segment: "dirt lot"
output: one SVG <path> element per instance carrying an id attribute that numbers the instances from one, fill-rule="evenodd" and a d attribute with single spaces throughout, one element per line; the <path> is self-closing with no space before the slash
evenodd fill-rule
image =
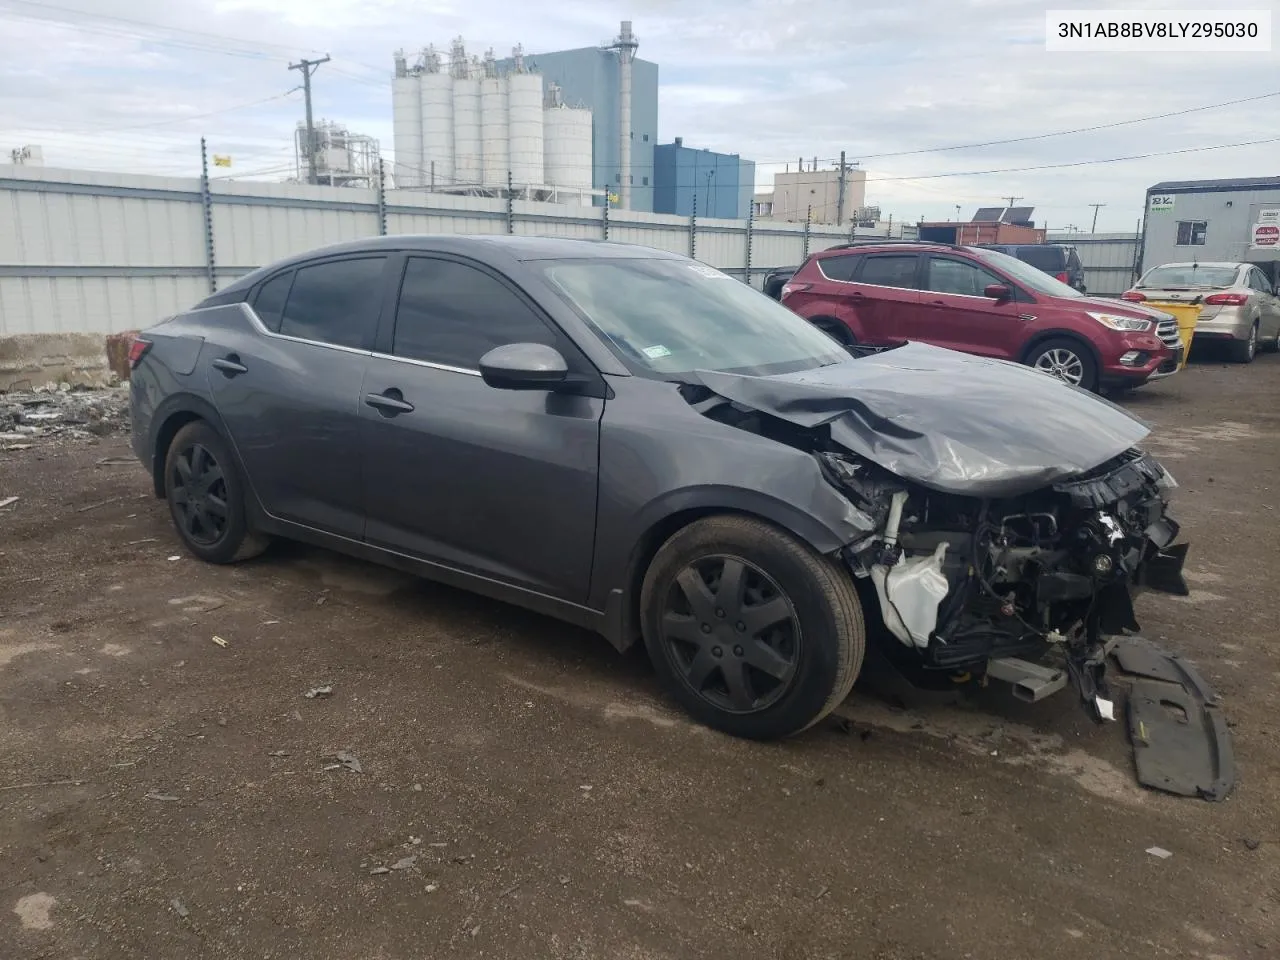
<path id="1" fill-rule="evenodd" d="M 1259 958 L 1280 956 L 1280 655 L 1271 598 L 1280 564 L 1280 356 L 1263 356 L 1249 369 L 1204 362 L 1125 401 L 1158 427 L 1152 444 L 1181 482 L 1175 509 L 1191 542 L 1191 598 L 1143 597 L 1138 611 L 1149 636 L 1194 659 L 1225 696 L 1242 774 L 1235 794 L 1219 805 L 1149 793 L 1136 786 L 1122 728 L 1093 726 L 1069 694 L 1027 707 L 991 690 L 980 705 L 895 711 L 857 690 L 840 711 L 852 724 L 828 724 L 784 745 L 744 744 L 693 726 L 663 699 L 642 656 L 617 657 L 602 640 L 545 619 L 313 549 L 279 544 L 261 560 L 236 568 L 205 567 L 183 554 L 139 467 L 99 461 L 129 455 L 122 437 L 0 453 L 0 498 L 21 497 L 0 513 L 0 957 L 414 958 L 440 956 L 620 958 Z M 338 750 L 355 755 L 362 772 L 335 765 Z M 327 683 L 333 696 L 307 700 L 307 690 Z"/>

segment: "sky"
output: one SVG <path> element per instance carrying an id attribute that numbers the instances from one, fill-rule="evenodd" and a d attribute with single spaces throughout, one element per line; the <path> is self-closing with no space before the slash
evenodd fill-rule
<path id="1" fill-rule="evenodd" d="M 620 19 L 632 19 L 641 57 L 660 65 L 659 143 L 681 136 L 686 145 L 739 154 L 757 162 L 758 189 L 798 156 L 832 162 L 841 151 L 867 173 L 867 201 L 898 220 L 953 219 L 1016 195 L 1050 230 L 1091 227 L 1096 203 L 1098 231 L 1134 231 L 1147 188 L 1158 181 L 1280 174 L 1280 41 L 1269 54 L 1046 53 L 1044 11 L 1069 7 L 1063 0 L 697 0 L 568 0 L 522 5 L 479 0 L 0 0 L 0 160 L 14 147 L 39 143 L 50 166 L 187 176 L 199 174 L 199 138 L 234 162 L 221 176 L 281 179 L 294 173 L 293 130 L 303 114 L 299 72 L 287 66 L 301 57 L 332 56 L 314 75 L 315 114 L 379 139 L 386 159 L 392 158 L 391 54 L 464 37 L 472 54 L 493 47 L 500 58 L 519 42 L 529 54 L 601 44 L 617 33 Z M 1123 0 L 1125 9 L 1207 9 L 1170 0 Z M 1278 10 L 1275 0 L 1239 0 L 1233 6 Z M 1071 8 L 1107 10 L 1118 5 L 1076 1 Z M 1143 155 L 1123 162 L 1084 163 Z"/>

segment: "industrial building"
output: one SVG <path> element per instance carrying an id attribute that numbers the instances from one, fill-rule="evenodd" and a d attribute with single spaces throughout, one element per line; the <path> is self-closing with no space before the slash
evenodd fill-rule
<path id="1" fill-rule="evenodd" d="M 396 54 L 393 87 L 394 180 L 398 188 L 425 188 L 432 191 L 495 196 L 511 192 L 530 199 L 552 199 L 562 202 L 585 202 L 591 192 L 591 112 L 566 103 L 559 88 L 531 71 L 519 47 L 500 65 L 489 50 L 484 59 L 468 57 L 462 37 L 454 40 L 447 60 L 429 46 L 412 66 L 401 51 Z"/>
<path id="2" fill-rule="evenodd" d="M 297 181 L 345 187 L 371 187 L 376 185 L 379 142 L 371 136 L 351 133 L 345 126 L 332 121 L 322 120 L 313 127 L 314 148 L 309 155 L 307 145 L 307 124 L 299 120 L 295 132 L 295 165 Z M 309 168 L 314 161 L 314 172 Z"/>
<path id="3" fill-rule="evenodd" d="M 1273 282 L 1280 280 L 1280 176 L 1212 180 L 1161 182 L 1147 189 L 1139 272 L 1165 263 L 1196 261 L 1221 261 L 1258 263 Z"/>
<path id="4" fill-rule="evenodd" d="M 747 219 L 754 194 L 755 164 L 735 154 L 725 154 L 685 146 L 681 137 L 676 137 L 673 143 L 654 147 L 653 212 L 686 216 L 696 213 L 704 218 Z"/>
<path id="5" fill-rule="evenodd" d="M 597 47 L 527 56 L 517 47 L 510 58 L 497 60 L 491 49 L 483 58 L 468 56 L 462 38 L 454 39 L 447 57 L 428 46 L 412 64 L 401 51 L 396 54 L 393 87 L 393 125 L 396 157 L 395 182 L 399 187 L 492 196 L 506 193 L 509 171 L 512 189 L 518 196 L 562 202 L 610 203 L 627 209 L 652 210 L 653 149 L 657 124 L 657 65 L 634 58 L 638 43 L 627 20 L 614 40 Z"/>
<path id="6" fill-rule="evenodd" d="M 843 173 L 838 166 L 820 170 L 816 159 L 810 162 L 800 160 L 794 173 L 788 169 L 774 174 L 773 193 L 756 195 L 753 200 L 757 216 L 800 223 L 808 218 L 814 224 L 845 224 L 856 218 L 865 205 L 866 172 L 846 165 Z"/>
<path id="7" fill-rule="evenodd" d="M 629 21 L 622 21 L 618 36 L 600 46 L 531 55 L 527 58 L 531 69 L 541 75 L 547 84 L 556 83 L 566 103 L 584 105 L 592 114 L 592 185 L 598 190 L 594 203 L 604 205 L 606 193 L 614 206 L 646 212 L 653 212 L 654 149 L 658 136 L 658 64 L 636 58 L 639 42 Z"/>

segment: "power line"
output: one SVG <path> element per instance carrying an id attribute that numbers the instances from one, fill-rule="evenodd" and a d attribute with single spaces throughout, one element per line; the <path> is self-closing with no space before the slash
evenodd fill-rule
<path id="1" fill-rule="evenodd" d="M 1266 139 L 1234 143 L 1212 145 L 1110 158 L 1020 167 L 923 175 L 867 178 L 866 183 L 879 182 L 906 181 L 1025 172 L 1076 167 L 1145 159 L 1217 150 L 1253 146 L 1280 142 L 1280 136 Z"/>
<path id="2" fill-rule="evenodd" d="M 1280 90 L 1268 93 L 1165 113 L 1078 128 L 1020 137 L 930 148 L 863 155 L 862 160 L 877 159 L 1005 145 L 1026 142 L 1125 126 L 1243 104 L 1280 96 Z"/>
<path id="3" fill-rule="evenodd" d="M 193 30 L 187 28 L 171 26 L 153 21 L 149 21 L 98 13 L 92 11 L 46 3 L 42 0 L 0 0 L 0 5 L 8 6 L 17 5 L 34 8 L 41 12 L 54 11 L 80 18 L 84 17 L 153 30 L 157 29 L 201 39 L 261 49 L 275 49 L 288 54 L 295 53 L 298 48 L 258 41 L 245 40 L 225 35 Z M 58 17 L 42 16 L 33 13 L 25 15 L 29 18 L 63 23 L 86 30 L 89 26 L 77 21 L 68 21 Z"/>

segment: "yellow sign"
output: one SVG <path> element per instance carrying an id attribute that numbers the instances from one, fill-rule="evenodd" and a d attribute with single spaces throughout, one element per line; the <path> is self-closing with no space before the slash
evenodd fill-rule
<path id="1" fill-rule="evenodd" d="M 609 193 L 607 198 L 609 202 L 615 204 L 619 202 L 619 195 L 615 193 Z"/>
<path id="2" fill-rule="evenodd" d="M 214 166 L 223 167 L 231 167 L 232 163 L 232 158 L 228 155 L 218 155 L 216 154 L 212 157 Z"/>

